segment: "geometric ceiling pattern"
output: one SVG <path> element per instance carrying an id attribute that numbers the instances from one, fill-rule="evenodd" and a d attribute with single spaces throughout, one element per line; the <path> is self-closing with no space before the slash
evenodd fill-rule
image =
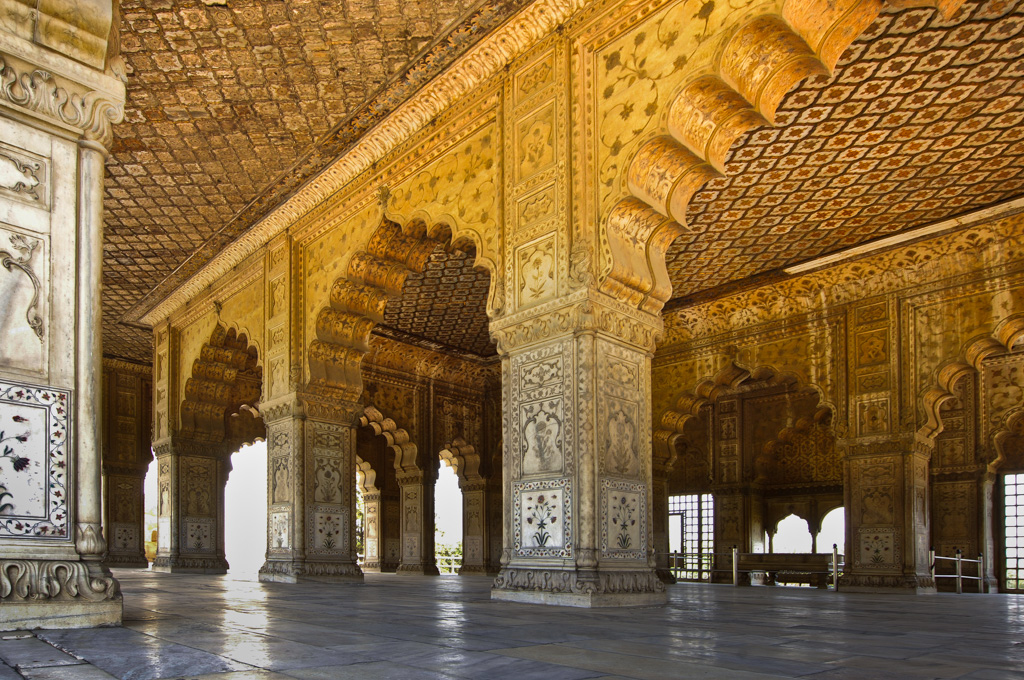
<path id="1" fill-rule="evenodd" d="M 490 4 L 493 14 L 467 12 L 471 3 L 423 3 L 417 19 L 357 13 L 358 3 L 289 1 L 271 4 L 231 0 L 230 10 L 183 0 L 122 2 L 122 50 L 131 69 L 126 123 L 117 126 L 108 172 L 104 284 L 104 340 L 106 353 L 149 362 L 150 335 L 117 322 L 155 288 L 187 277 L 206 257 L 234 238 L 357 138 L 362 123 L 399 105 L 416 65 L 448 63 L 503 16 L 524 0 Z M 845 52 L 832 77 L 809 78 L 784 98 L 776 114 L 777 127 L 754 130 L 736 141 L 726 161 L 727 176 L 708 183 L 689 204 L 686 232 L 667 251 L 674 296 L 667 309 L 780 275 L 783 267 L 1024 194 L 1024 0 L 967 1 L 955 18 L 945 21 L 932 8 L 883 13 Z M 422 274 L 409 276 L 402 296 L 389 303 L 380 333 L 488 357 L 494 354 L 484 311 L 489 278 L 464 252 L 437 249 Z"/>
<path id="2" fill-rule="evenodd" d="M 693 199 L 687 213 L 688 232 L 671 245 L 668 255 L 675 304 L 710 297 L 750 277 L 762 277 L 792 264 L 1024 194 L 1024 1 L 967 2 L 954 19 L 946 21 L 932 8 L 882 14 L 844 54 L 833 78 L 814 77 L 801 84 L 784 99 L 777 114 L 777 127 L 755 130 L 736 141 L 726 166 L 727 176 L 708 183 Z"/>
<path id="3" fill-rule="evenodd" d="M 114 140 L 108 161 L 105 197 L 105 250 L 102 306 L 105 354 L 151 362 L 151 333 L 118 322 L 155 288 L 168 289 L 197 269 L 204 256 L 208 259 L 290 195 L 304 181 L 323 168 L 387 114 L 519 7 L 523 0 L 500 0 L 479 8 L 479 0 L 414 1 L 401 3 L 401 11 L 380 0 L 227 0 L 121 0 L 121 53 L 128 67 L 126 121 L 114 126 Z"/>
<path id="4" fill-rule="evenodd" d="M 421 344 L 425 341 L 435 349 L 451 353 L 470 353 L 480 359 L 497 355 L 496 345 L 489 338 L 486 305 L 490 282 L 490 276 L 486 269 L 473 267 L 475 254 L 454 250 L 449 253 L 439 244 L 431 255 L 423 272 L 408 275 L 401 296 L 388 301 L 383 325 L 376 328 L 376 333 Z"/>

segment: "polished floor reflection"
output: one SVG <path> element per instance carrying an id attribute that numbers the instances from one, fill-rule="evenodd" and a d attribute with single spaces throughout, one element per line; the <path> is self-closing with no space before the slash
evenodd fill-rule
<path id="1" fill-rule="evenodd" d="M 817 679 L 1024 678 L 1024 595 L 865 595 L 792 588 L 746 588 L 681 584 L 670 588 L 670 603 L 663 607 L 620 610 L 585 610 L 489 601 L 490 578 L 478 577 L 413 577 L 370 575 L 363 584 L 259 584 L 223 576 L 191 576 L 120 570 L 117 574 L 125 593 L 124 628 L 0 634 L 0 680 L 19 678 L 72 680 L 180 678 L 184 680 L 395 678 L 513 678 L 517 680 L 597 678 L 773 678 L 808 677 Z"/>

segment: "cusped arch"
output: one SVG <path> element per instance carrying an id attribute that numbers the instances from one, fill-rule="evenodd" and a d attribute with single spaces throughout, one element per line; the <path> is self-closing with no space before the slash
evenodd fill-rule
<path id="1" fill-rule="evenodd" d="M 813 74 L 831 74 L 841 54 L 882 11 L 882 0 L 789 0 L 755 15 L 745 17 L 699 43 L 715 50 L 709 59 L 681 59 L 684 72 L 657 132 L 639 144 L 627 161 L 622 179 L 626 195 L 607 212 L 602 246 L 606 254 L 599 282 L 600 289 L 641 309 L 657 314 L 672 294 L 665 259 L 669 245 L 686 230 L 685 212 L 694 194 L 707 182 L 724 175 L 726 157 L 737 139 L 756 128 L 773 124 L 777 107 L 790 89 Z M 963 0 L 897 2 L 898 7 L 932 6 L 950 18 Z"/>
<path id="2" fill-rule="evenodd" d="M 185 397 L 180 408 L 181 428 L 178 433 L 187 438 L 214 443 L 224 442 L 239 445 L 265 438 L 265 427 L 257 409 L 262 393 L 262 368 L 257 347 L 250 342 L 247 334 L 223 323 L 218 323 L 213 329 L 210 339 L 201 347 L 199 356 L 193 362 L 191 375 L 185 383 Z"/>
<path id="3" fill-rule="evenodd" d="M 980 372 L 983 363 L 987 358 L 1018 349 L 1024 344 L 1024 314 L 1013 314 L 996 324 L 991 334 L 977 336 L 966 341 L 958 355 L 944 362 L 936 369 L 933 383 L 918 396 L 924 411 L 924 422 L 918 429 L 916 435 L 918 441 L 929 447 L 933 445 L 936 437 L 943 429 L 941 411 L 943 406 L 955 396 L 954 387 L 964 376 Z"/>
<path id="4" fill-rule="evenodd" d="M 360 456 L 356 455 L 355 459 L 356 465 L 356 480 L 357 488 L 361 494 L 374 493 L 379 491 L 376 485 L 376 478 L 377 474 L 370 463 L 362 459 Z"/>
<path id="5" fill-rule="evenodd" d="M 407 430 L 399 427 L 393 419 L 386 417 L 376 408 L 368 405 L 358 420 L 361 425 L 370 427 L 375 434 L 383 436 L 388 446 L 395 454 L 395 467 L 398 472 L 410 472 L 418 470 L 418 448 L 411 438 Z"/>
<path id="6" fill-rule="evenodd" d="M 1000 430 L 993 435 L 993 445 L 995 456 L 988 464 L 988 471 L 992 473 L 1003 472 L 1024 472 L 1024 405 L 1021 406 L 1007 413 Z"/>
<path id="7" fill-rule="evenodd" d="M 718 400 L 721 396 L 739 391 L 744 384 L 755 383 L 766 386 L 788 385 L 800 390 L 812 390 L 818 394 L 818 404 L 815 417 L 833 417 L 836 412 L 834 405 L 825 400 L 825 392 L 817 385 L 804 379 L 795 372 L 764 365 L 748 369 L 733 361 L 713 376 L 700 379 L 692 389 L 682 391 L 670 401 L 671 405 L 655 418 L 653 437 L 655 460 L 668 469 L 672 467 L 677 455 L 676 449 L 679 439 L 685 435 L 687 423 L 700 415 L 702 409 Z"/>
<path id="8" fill-rule="evenodd" d="M 464 481 L 471 480 L 477 480 L 481 478 L 480 468 L 482 459 L 473 446 L 460 437 L 456 437 L 450 442 L 445 443 L 439 453 L 441 460 L 452 467 L 459 479 Z"/>
<path id="9" fill-rule="evenodd" d="M 385 218 L 370 238 L 365 248 L 351 257 L 345 276 L 336 279 L 330 290 L 327 303 L 318 313 L 315 324 L 315 336 L 308 349 L 310 388 L 337 392 L 341 398 L 356 401 L 362 391 L 361 365 L 364 356 L 371 350 L 370 335 L 374 327 L 383 321 L 388 302 L 401 295 L 409 275 L 423 272 L 430 256 L 438 245 L 447 242 L 450 249 L 453 238 L 456 244 L 476 243 L 471 235 L 454 233 L 449 225 L 439 223 L 429 230 L 423 222 L 415 221 L 405 230 L 397 223 Z M 483 262 L 477 254 L 473 264 L 490 270 L 494 263 Z M 447 241 L 438 240 L 430 235 L 447 236 Z"/>

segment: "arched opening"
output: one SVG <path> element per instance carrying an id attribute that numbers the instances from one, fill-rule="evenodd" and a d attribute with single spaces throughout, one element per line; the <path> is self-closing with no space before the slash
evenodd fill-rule
<path id="1" fill-rule="evenodd" d="M 451 457 L 441 457 L 442 461 L 435 484 L 435 521 L 434 546 L 438 569 L 442 575 L 457 574 L 462 565 L 463 555 L 463 497 L 458 478 Z"/>
<path id="2" fill-rule="evenodd" d="M 155 559 L 157 550 L 158 532 L 158 475 L 157 462 L 154 458 L 148 466 L 143 484 L 144 530 L 144 549 L 146 558 L 151 566 Z"/>
<path id="3" fill-rule="evenodd" d="M 774 532 L 769 532 L 769 553 L 811 553 L 813 540 L 808 524 L 806 520 L 794 514 L 790 514 L 775 525 Z"/>
<path id="4" fill-rule="evenodd" d="M 248 580 L 256 580 L 266 557 L 267 517 L 267 447 L 265 441 L 258 441 L 243 446 L 231 456 L 231 470 L 224 493 L 225 554 L 229 567 L 229 574 Z"/>
<path id="5" fill-rule="evenodd" d="M 226 488 L 232 469 L 232 454 L 257 441 L 266 441 L 266 428 L 257 407 L 262 397 L 262 373 L 257 348 L 249 343 L 247 335 L 218 323 L 192 365 L 191 375 L 186 382 L 180 410 L 181 426 L 172 438 L 156 450 L 158 477 L 158 539 L 154 570 L 172 572 L 224 573 L 230 568 L 225 556 L 226 536 Z M 245 533 L 261 550 L 267 547 L 265 487 L 267 475 L 265 445 L 261 467 L 242 476 L 243 498 L 251 495 L 252 488 L 263 489 L 263 506 L 253 515 L 246 515 L 246 525 L 254 518 L 263 517 L 262 527 L 258 519 L 254 529 L 233 527 L 233 534 Z"/>
<path id="6" fill-rule="evenodd" d="M 834 545 L 841 556 L 845 553 L 846 513 L 844 507 L 838 507 L 828 512 L 822 519 L 819 532 L 816 537 L 816 552 L 829 552 Z"/>

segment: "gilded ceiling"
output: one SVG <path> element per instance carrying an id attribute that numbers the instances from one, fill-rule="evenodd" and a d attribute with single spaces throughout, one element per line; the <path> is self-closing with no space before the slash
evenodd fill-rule
<path id="1" fill-rule="evenodd" d="M 119 127 L 108 169 L 104 308 L 105 353 L 148 362 L 151 351 L 149 333 L 117 322 L 143 301 L 155 301 L 280 202 L 416 88 L 430 68 L 446 64 L 524 1 L 514 0 L 483 10 L 468 2 L 281 2 L 229 1 L 229 8 L 206 5 L 212 0 L 124 0 L 122 24 L 123 50 L 131 69 L 127 121 Z M 758 130 L 738 140 L 730 156 L 727 177 L 708 184 L 689 205 L 689 230 L 668 252 L 676 305 L 778 274 L 785 266 L 1021 195 L 1024 177 L 1024 0 L 968 2 L 954 20 L 944 21 L 930 8 L 882 14 L 844 55 L 833 78 L 811 78 L 788 95 L 778 109 L 778 127 Z M 380 334 L 432 343 L 481 356 L 493 355 L 483 311 L 489 277 L 472 267 L 465 253 L 437 250 L 423 274 L 411 277 L 404 296 L 390 305 Z"/>
<path id="2" fill-rule="evenodd" d="M 788 94 L 778 109 L 778 127 L 757 130 L 736 141 L 727 166 L 727 177 L 710 182 L 692 201 L 687 213 L 690 232 L 674 242 L 668 254 L 675 304 L 722 292 L 721 288 L 802 261 L 1024 194 L 1024 1 L 997 0 L 989 2 L 967 2 L 953 20 L 945 21 L 931 8 L 882 14 L 844 54 L 833 78 L 813 77 Z"/>
<path id="3" fill-rule="evenodd" d="M 129 71 L 126 121 L 116 127 L 112 153 L 107 164 L 103 311 L 105 354 L 149 362 L 152 353 L 150 332 L 119 323 L 123 316 L 147 296 L 160 298 L 337 156 L 401 102 L 520 6 L 523 0 L 448 0 L 280 0 L 122 0 L 121 46 Z"/>

